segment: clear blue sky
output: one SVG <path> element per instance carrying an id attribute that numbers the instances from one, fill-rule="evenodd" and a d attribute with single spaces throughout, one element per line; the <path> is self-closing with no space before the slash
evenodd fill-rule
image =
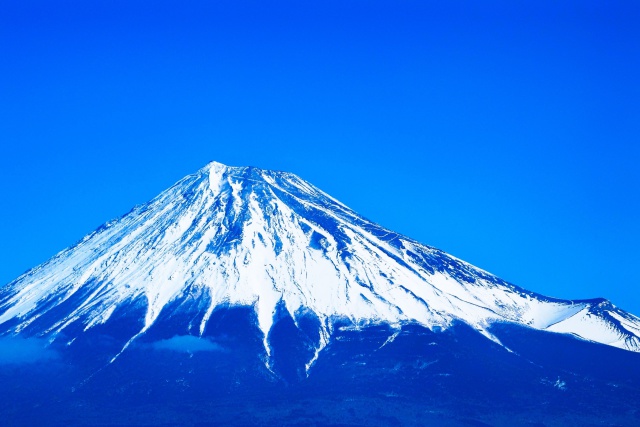
<path id="1" fill-rule="evenodd" d="M 530 290 L 563 298 L 605 297 L 640 316 L 640 24 L 640 3 L 588 1 L 308 1 L 52 1 L 5 2 L 0 13 L 0 283 L 5 283 L 71 244 L 107 220 L 119 216 L 210 161 L 293 171 L 378 223 L 457 256 Z"/>

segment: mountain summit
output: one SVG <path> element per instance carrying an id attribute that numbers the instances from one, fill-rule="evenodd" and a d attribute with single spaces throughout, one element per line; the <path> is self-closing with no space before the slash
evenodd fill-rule
<path id="1" fill-rule="evenodd" d="M 452 256 L 373 223 L 294 174 L 247 167 L 230 167 L 213 162 L 116 220 L 110 221 L 72 246 L 0 289 L 0 414 L 5 425 L 82 426 L 216 425 L 421 426 L 638 425 L 640 393 L 640 319 L 601 299 L 568 301 L 550 298 L 524 290 Z"/>
<path id="2" fill-rule="evenodd" d="M 298 328 L 314 329 L 313 351 L 304 363 L 308 371 L 330 340 L 338 323 L 354 326 L 385 324 L 395 328 L 412 322 L 433 330 L 445 329 L 461 321 L 497 343 L 501 343 L 490 330 L 495 323 L 507 322 L 541 330 L 574 335 L 582 339 L 634 351 L 640 351 L 640 319 L 617 308 L 603 299 L 568 301 L 545 297 L 525 290 L 443 252 L 372 223 L 322 191 L 293 174 L 250 167 L 230 167 L 213 161 L 192 175 L 187 176 L 149 202 L 139 206 L 117 220 L 110 221 L 69 248 L 8 284 L 0 292 L 0 327 L 5 335 L 44 336 L 53 341 L 64 338 L 70 345 L 77 336 L 97 326 L 104 325 L 125 314 L 138 316 L 139 327 L 130 333 L 122 350 L 146 333 L 162 317 L 178 319 L 182 311 L 190 313 L 179 327 L 183 335 L 202 336 L 213 313 L 219 306 L 245 306 L 254 310 L 269 365 L 271 361 L 270 331 L 278 317 L 289 316 Z"/>

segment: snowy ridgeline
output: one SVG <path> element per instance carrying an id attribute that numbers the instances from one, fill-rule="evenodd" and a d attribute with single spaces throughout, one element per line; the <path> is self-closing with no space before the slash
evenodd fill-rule
<path id="1" fill-rule="evenodd" d="M 549 298 L 521 289 L 456 258 L 374 224 L 294 174 L 243 167 L 230 167 L 214 162 L 183 179 L 145 205 L 138 206 L 119 219 L 110 222 L 0 290 L 0 332 L 18 334 L 71 338 L 68 330 L 85 331 L 109 321 L 130 306 L 145 305 L 142 327 L 130 336 L 129 343 L 149 329 L 164 310 L 196 305 L 201 312 L 195 324 L 184 325 L 196 335 L 202 334 L 213 311 L 220 306 L 254 306 L 267 355 L 270 351 L 268 336 L 280 306 L 295 320 L 311 315 L 317 319 L 318 341 L 315 356 L 331 339 L 336 318 L 356 326 L 386 323 L 395 327 L 414 322 L 432 329 L 442 329 L 462 321 L 498 343 L 488 328 L 497 322 L 508 322 L 554 332 L 572 334 L 580 338 L 633 351 L 640 351 L 640 320 L 603 300 L 566 301 Z"/>

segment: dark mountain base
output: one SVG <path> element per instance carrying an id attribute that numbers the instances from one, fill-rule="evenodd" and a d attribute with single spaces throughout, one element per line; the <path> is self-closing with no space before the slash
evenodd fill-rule
<path id="1" fill-rule="evenodd" d="M 161 328 L 151 332 L 108 365 L 91 357 L 90 347 L 79 343 L 58 350 L 58 357 L 45 363 L 0 366 L 0 412 L 5 426 L 207 426 L 222 425 L 351 426 L 640 426 L 640 355 L 563 336 L 498 324 L 493 330 L 513 352 L 508 351 L 463 324 L 438 333 L 416 325 L 405 325 L 394 339 L 389 339 L 395 331 L 384 325 L 358 329 L 338 324 L 330 345 L 324 349 L 307 378 L 297 379 L 298 364 L 308 356 L 308 347 L 285 346 L 289 354 L 271 365 L 296 364 L 281 375 L 265 369 L 261 338 L 254 328 L 251 310 L 217 311 L 207 329 L 208 348 L 187 340 L 172 349 L 172 333 L 163 334 Z M 301 335 L 283 316 L 284 327 L 274 328 L 274 341 L 283 343 Z M 113 342 L 95 335 L 89 339 L 105 343 Z"/>
<path id="2" fill-rule="evenodd" d="M 337 399 L 300 399 L 285 401 L 238 402 L 234 400 L 211 402 L 195 402 L 180 405 L 108 406 L 94 406 L 86 402 L 78 402 L 75 407 L 65 407 L 47 408 L 46 414 L 37 412 L 25 417 L 6 417 L 2 425 L 13 426 L 108 426 L 112 427 L 137 426 L 190 426 L 194 427 L 227 426 L 325 426 L 338 427 L 395 426 L 498 427 L 557 427 L 638 426 L 638 418 L 627 414 L 611 415 L 604 418 L 572 412 L 547 413 L 543 410 L 517 411 L 495 410 L 491 407 L 460 405 L 438 405 L 430 406 L 421 401 L 382 398 L 354 397 L 347 400 Z"/>

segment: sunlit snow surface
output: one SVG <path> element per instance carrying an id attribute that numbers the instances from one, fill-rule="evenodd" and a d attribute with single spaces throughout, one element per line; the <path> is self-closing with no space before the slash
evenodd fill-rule
<path id="1" fill-rule="evenodd" d="M 138 206 L 121 218 L 110 222 L 0 290 L 0 332 L 18 333 L 49 312 L 38 334 L 54 339 L 70 324 L 80 322 L 85 330 L 108 321 L 118 308 L 142 300 L 147 306 L 143 327 L 131 340 L 145 332 L 157 319 L 162 310 L 177 300 L 207 296 L 208 306 L 198 325 L 191 325 L 201 335 L 212 311 L 220 304 L 254 306 L 267 353 L 271 353 L 267 337 L 278 304 L 283 304 L 295 321 L 303 313 L 313 312 L 320 321 L 320 340 L 315 356 L 330 341 L 334 319 L 349 319 L 355 327 L 386 322 L 394 326 L 413 321 L 430 328 L 446 328 L 456 321 L 464 321 L 497 342 L 488 328 L 495 322 L 512 322 L 543 330 L 573 334 L 579 338 L 640 352 L 640 319 L 614 307 L 605 300 L 566 301 L 549 298 L 523 290 L 449 255 L 374 224 L 295 175 L 246 167 L 228 167 L 214 161 L 193 175 L 189 175 L 145 205 Z"/>

